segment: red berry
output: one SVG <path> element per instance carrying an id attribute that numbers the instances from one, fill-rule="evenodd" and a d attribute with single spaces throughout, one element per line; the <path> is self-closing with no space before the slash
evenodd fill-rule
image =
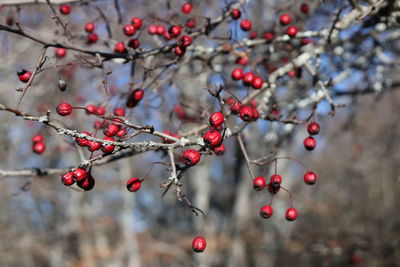
<path id="1" fill-rule="evenodd" d="M 289 35 L 290 37 L 294 37 L 296 36 L 298 32 L 298 28 L 297 27 L 292 25 L 293 26 L 290 26 L 288 27 L 286 32 L 288 36 Z"/>
<path id="2" fill-rule="evenodd" d="M 40 154 L 44 153 L 45 149 L 46 149 L 46 145 L 42 142 L 37 142 L 33 144 L 32 149 L 33 152 L 40 155 Z"/>
<path id="3" fill-rule="evenodd" d="M 97 107 L 95 113 L 100 116 L 101 116 L 105 115 L 106 111 L 107 110 L 103 107 Z"/>
<path id="4" fill-rule="evenodd" d="M 209 119 L 210 124 L 214 127 L 216 127 L 221 126 L 224 122 L 224 114 L 221 112 L 215 112 L 212 114 L 211 115 Z"/>
<path id="5" fill-rule="evenodd" d="M 64 48 L 56 48 L 56 49 L 55 53 L 58 58 L 62 58 L 65 57 L 65 56 L 67 52 L 68 51 Z"/>
<path id="6" fill-rule="evenodd" d="M 309 9 L 308 5 L 304 3 L 302 5 L 301 3 L 300 10 L 304 13 L 308 13 Z"/>
<path id="7" fill-rule="evenodd" d="M 270 179 L 270 184 L 271 184 L 275 187 L 280 187 L 280 185 L 282 182 L 282 177 L 280 175 L 276 174 L 275 174 L 271 176 Z"/>
<path id="8" fill-rule="evenodd" d="M 269 192 L 273 195 L 279 192 L 281 187 L 280 186 L 276 187 L 271 184 L 270 185 L 269 183 L 267 188 Z"/>
<path id="9" fill-rule="evenodd" d="M 85 169 L 79 168 L 78 168 L 72 172 L 73 178 L 74 178 L 76 182 L 82 182 L 86 179 L 88 175 Z"/>
<path id="10" fill-rule="evenodd" d="M 198 236 L 194 238 L 192 242 L 192 250 L 197 253 L 200 253 L 204 251 L 206 247 L 206 241 L 202 236 Z"/>
<path id="11" fill-rule="evenodd" d="M 251 72 L 246 72 L 248 73 L 244 73 L 243 76 L 242 81 L 244 85 L 248 86 L 252 84 L 253 83 L 256 76 Z"/>
<path id="12" fill-rule="evenodd" d="M 105 129 L 103 133 L 108 137 L 112 137 L 112 136 L 116 135 L 119 130 L 119 126 L 114 124 L 109 124 L 111 125 L 108 125 L 107 129 Z"/>
<path id="13" fill-rule="evenodd" d="M 88 35 L 87 39 L 88 43 L 95 43 L 97 42 L 99 38 L 97 34 L 96 33 L 92 33 Z"/>
<path id="14" fill-rule="evenodd" d="M 186 22 L 186 26 L 189 28 L 194 28 L 196 25 L 196 21 L 193 19 L 191 19 Z"/>
<path id="15" fill-rule="evenodd" d="M 192 38 L 188 35 L 184 35 L 180 37 L 178 41 L 178 45 L 181 47 L 188 47 L 192 42 Z"/>
<path id="16" fill-rule="evenodd" d="M 87 144 L 89 140 L 88 140 L 81 138 L 75 137 L 75 140 L 78 145 L 82 147 L 87 146 Z M 91 134 L 87 132 L 86 133 L 85 131 L 81 133 L 84 134 L 88 136 L 91 136 Z"/>
<path id="17" fill-rule="evenodd" d="M 182 160 L 186 165 L 193 166 L 197 164 L 200 161 L 201 155 L 198 150 L 192 149 L 187 149 L 189 150 L 184 151 L 182 155 Z"/>
<path id="18" fill-rule="evenodd" d="M 289 208 L 286 212 L 286 218 L 288 221 L 292 221 L 296 220 L 296 219 L 298 216 L 297 210 L 294 208 Z"/>
<path id="19" fill-rule="evenodd" d="M 305 138 L 304 142 L 304 146 L 308 151 L 312 151 L 315 148 L 316 144 L 316 140 L 314 138 L 310 136 L 310 137 Z"/>
<path id="20" fill-rule="evenodd" d="M 59 104 L 56 109 L 57 113 L 62 116 L 66 116 L 70 114 L 71 114 L 72 110 L 72 106 L 69 103 L 65 102 L 60 104 Z"/>
<path id="21" fill-rule="evenodd" d="M 233 98 L 228 98 L 226 101 L 227 104 L 229 105 L 232 112 L 232 113 L 236 114 L 240 112 L 240 110 L 243 106 L 243 104 L 242 103 L 238 101 Z"/>
<path id="22" fill-rule="evenodd" d="M 129 47 L 134 48 L 132 49 L 137 49 L 140 45 L 140 41 L 137 39 L 130 39 L 127 45 Z"/>
<path id="23" fill-rule="evenodd" d="M 131 24 L 137 29 L 141 28 L 142 24 L 143 24 L 142 19 L 141 19 L 137 17 L 133 17 L 131 21 Z"/>
<path id="24" fill-rule="evenodd" d="M 27 83 L 29 80 L 32 74 L 31 72 L 24 69 L 21 70 L 17 72 L 19 78 L 21 82 Z"/>
<path id="25" fill-rule="evenodd" d="M 212 148 L 220 145 L 222 141 L 222 136 L 219 131 L 213 130 L 209 130 L 204 134 L 203 139 L 205 143 L 206 146 Z"/>
<path id="26" fill-rule="evenodd" d="M 114 114 L 115 116 L 119 116 L 121 117 L 125 116 L 125 109 L 121 107 L 116 108 L 114 110 Z"/>
<path id="27" fill-rule="evenodd" d="M 61 12 L 63 15 L 67 15 L 70 14 L 71 10 L 71 9 L 70 5 L 64 4 L 65 5 L 61 5 L 59 9 L 60 10 L 60 14 Z"/>
<path id="28" fill-rule="evenodd" d="M 173 25 L 175 26 L 171 26 L 168 31 L 171 37 L 173 38 L 178 37 L 181 33 L 181 27 L 177 25 Z"/>
<path id="29" fill-rule="evenodd" d="M 274 37 L 274 33 L 270 32 L 265 32 L 263 35 L 264 38 L 269 41 L 273 41 L 275 36 Z"/>
<path id="30" fill-rule="evenodd" d="M 309 124 L 307 128 L 308 133 L 311 135 L 317 135 L 319 133 L 320 129 L 320 127 L 318 123 L 314 122 L 313 122 Z"/>
<path id="31" fill-rule="evenodd" d="M 72 172 L 68 172 L 61 176 L 61 180 L 64 185 L 69 186 L 73 185 L 75 182 L 74 177 L 73 179 L 73 174 Z"/>
<path id="32" fill-rule="evenodd" d="M 248 122 L 253 120 L 253 108 L 249 106 L 243 106 L 240 110 L 239 112 L 240 118 L 244 121 Z"/>
<path id="33" fill-rule="evenodd" d="M 184 55 L 186 51 L 186 48 L 178 46 L 174 48 L 174 51 L 175 55 L 180 57 Z"/>
<path id="34" fill-rule="evenodd" d="M 14 23 L 14 19 L 11 17 L 7 17 L 6 19 L 6 23 L 8 26 L 12 26 Z"/>
<path id="35" fill-rule="evenodd" d="M 260 176 L 259 176 L 253 179 L 253 187 L 256 191 L 260 191 L 264 189 L 266 185 L 266 181 L 264 177 Z"/>
<path id="36" fill-rule="evenodd" d="M 87 140 L 86 146 L 87 146 L 89 151 L 92 152 L 93 152 L 100 149 L 101 147 L 101 143 L 95 142 L 96 141 L 91 141 Z"/>
<path id="37" fill-rule="evenodd" d="M 183 13 L 188 14 L 192 11 L 193 7 L 191 3 L 186 2 L 186 3 L 183 4 L 181 8 L 181 10 Z"/>
<path id="38" fill-rule="evenodd" d="M 36 134 L 36 135 L 32 137 L 32 142 L 34 143 L 43 142 L 44 140 L 43 136 L 40 134 Z"/>
<path id="39" fill-rule="evenodd" d="M 235 70 L 234 68 L 231 74 L 232 79 L 237 81 L 243 78 L 243 69 L 239 68 L 235 68 Z"/>
<path id="40" fill-rule="evenodd" d="M 157 25 L 150 25 L 148 29 L 148 33 L 151 35 L 153 35 L 157 34 Z"/>
<path id="41" fill-rule="evenodd" d="M 241 57 L 237 58 L 237 59 L 235 63 L 240 65 L 245 66 L 247 65 L 249 61 L 248 57 Z"/>
<path id="42" fill-rule="evenodd" d="M 89 172 L 88 175 L 86 179 L 81 182 L 77 182 L 78 187 L 79 187 L 85 190 L 85 191 L 89 191 L 93 189 L 95 185 L 95 181 L 91 174 Z"/>
<path id="43" fill-rule="evenodd" d="M 165 27 L 161 25 L 157 25 L 156 28 L 156 34 L 161 35 L 163 35 L 166 31 Z"/>
<path id="44" fill-rule="evenodd" d="M 265 205 L 261 207 L 260 212 L 260 216 L 265 219 L 270 218 L 272 216 L 273 212 L 273 208 L 269 205 Z"/>
<path id="45" fill-rule="evenodd" d="M 119 53 L 125 53 L 126 51 L 126 50 L 125 46 L 123 42 L 117 42 L 114 47 L 114 52 Z"/>
<path id="46" fill-rule="evenodd" d="M 96 112 L 96 108 L 95 105 L 91 104 L 89 104 L 85 109 L 87 114 L 94 114 Z"/>
<path id="47" fill-rule="evenodd" d="M 140 179 L 136 177 L 134 177 L 130 178 L 127 182 L 127 187 L 128 191 L 133 192 L 134 192 L 138 191 L 141 187 L 141 183 Z"/>
<path id="48" fill-rule="evenodd" d="M 230 15 L 232 19 L 236 20 L 240 18 L 241 16 L 241 11 L 238 9 L 234 9 L 230 11 Z"/>
<path id="49" fill-rule="evenodd" d="M 241 21 L 240 24 L 240 28 L 245 31 L 247 31 L 251 30 L 252 25 L 251 21 L 250 21 L 246 19 L 245 19 Z"/>
<path id="50" fill-rule="evenodd" d="M 85 25 L 85 31 L 89 33 L 92 33 L 95 29 L 95 24 L 92 22 L 87 22 Z"/>
<path id="51" fill-rule="evenodd" d="M 114 151 L 115 145 L 108 145 L 102 144 L 101 149 L 104 153 L 110 153 Z M 104 138 L 103 139 L 103 140 L 108 141 L 114 142 L 115 140 L 111 137 L 106 137 Z"/>
<path id="52" fill-rule="evenodd" d="M 131 36 L 135 34 L 136 33 L 136 29 L 133 25 L 129 24 L 128 24 L 124 26 L 123 27 L 123 33 L 127 36 Z"/>
<path id="53" fill-rule="evenodd" d="M 213 152 L 217 155 L 220 156 L 224 154 L 226 149 L 225 150 L 225 146 L 224 144 L 220 144 L 222 145 L 213 148 Z"/>
<path id="54" fill-rule="evenodd" d="M 116 136 L 120 138 L 126 135 L 127 131 L 128 133 L 127 129 L 123 128 L 124 129 L 120 129 L 117 133 Z"/>
<path id="55" fill-rule="evenodd" d="M 252 31 L 251 33 L 250 31 L 249 38 L 251 40 L 258 38 L 257 37 L 257 32 L 256 31 Z"/>
<path id="56" fill-rule="evenodd" d="M 135 89 L 128 98 L 127 103 L 127 107 L 132 108 L 136 106 L 142 99 L 144 95 L 144 91 L 143 90 L 138 88 L 139 89 Z"/>
<path id="57" fill-rule="evenodd" d="M 283 14 L 279 17 L 279 21 L 281 25 L 287 25 L 291 23 L 292 19 L 290 15 L 288 14 Z"/>
<path id="58" fill-rule="evenodd" d="M 253 81 L 252 86 L 255 89 L 261 89 L 263 85 L 264 82 L 262 78 L 257 76 L 256 76 Z"/>
<path id="59" fill-rule="evenodd" d="M 252 99 L 254 100 L 249 101 L 248 105 L 252 107 L 252 108 L 256 108 L 257 107 L 257 103 L 256 100 Z"/>
<path id="60" fill-rule="evenodd" d="M 165 134 L 169 136 L 174 137 L 178 139 L 181 137 L 178 134 L 172 133 L 169 131 L 167 130 L 163 132 Z M 170 140 L 168 139 L 163 137 L 162 139 L 164 143 L 173 143 L 176 141 Z"/>
<path id="61" fill-rule="evenodd" d="M 309 185 L 311 185 L 315 184 L 317 180 L 317 176 L 314 172 L 308 171 L 307 171 L 304 176 L 304 182 Z"/>
<path id="62" fill-rule="evenodd" d="M 253 121 L 259 120 L 258 119 L 260 115 L 259 112 L 256 108 L 253 108 Z"/>

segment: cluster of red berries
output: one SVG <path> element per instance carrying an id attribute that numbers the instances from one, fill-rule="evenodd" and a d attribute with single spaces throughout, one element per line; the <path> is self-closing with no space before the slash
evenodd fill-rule
<path id="1" fill-rule="evenodd" d="M 282 26 L 284 26 L 289 25 L 292 21 L 292 17 L 288 14 L 283 14 L 279 17 L 279 21 Z M 296 26 L 292 25 L 290 25 L 286 30 L 286 34 L 291 37 L 295 37 L 296 36 L 298 32 L 298 28 Z"/>
<path id="2" fill-rule="evenodd" d="M 311 151 L 316 147 L 316 141 L 313 135 L 317 135 L 319 133 L 320 129 L 320 128 L 319 124 L 315 122 L 312 122 L 308 125 L 307 130 L 310 136 L 306 137 L 303 143 L 306 150 Z"/>
<path id="3" fill-rule="evenodd" d="M 95 24 L 92 22 L 87 22 L 84 28 L 87 33 L 88 33 L 87 37 L 87 41 L 89 44 L 96 43 L 98 41 L 99 37 L 98 37 L 97 33 L 93 32 L 95 31 Z"/>
<path id="4" fill-rule="evenodd" d="M 44 153 L 45 149 L 46 149 L 46 145 L 45 145 L 43 136 L 40 134 L 36 134 L 32 139 L 32 151 L 35 153 L 40 155 L 40 154 Z"/>
<path id="5" fill-rule="evenodd" d="M 248 122 L 255 121 L 260 117 L 259 113 L 257 109 L 257 104 L 254 100 L 250 101 L 248 105 L 244 105 L 239 101 L 232 97 L 226 99 L 226 103 L 230 108 L 233 114 L 238 114 L 242 120 Z"/>
<path id="6" fill-rule="evenodd" d="M 236 81 L 242 80 L 243 85 L 246 86 L 251 86 L 255 89 L 261 89 L 264 83 L 264 80 L 260 77 L 256 75 L 252 72 L 248 72 L 244 73 L 243 69 L 239 68 L 236 68 L 232 70 L 231 75 L 232 79 Z"/>
<path id="7" fill-rule="evenodd" d="M 61 182 L 66 186 L 70 186 L 76 183 L 78 187 L 79 187 L 85 190 L 85 191 L 89 191 L 93 189 L 95 184 L 95 181 L 90 171 L 86 171 L 86 170 L 82 168 L 78 168 L 73 171 L 72 171 L 66 173 L 61 176 Z"/>

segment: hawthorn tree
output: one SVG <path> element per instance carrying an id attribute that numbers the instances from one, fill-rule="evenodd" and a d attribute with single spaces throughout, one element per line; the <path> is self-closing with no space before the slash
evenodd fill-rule
<path id="1" fill-rule="evenodd" d="M 56 238 L 68 238 L 65 242 L 45 241 L 52 250 L 50 255 L 32 251 L 21 259 L 24 264 L 31 262 L 58 265 L 63 264 L 97 266 L 103 264 L 137 266 L 186 265 L 192 257 L 203 266 L 223 264 L 227 266 L 264 266 L 275 258 L 254 257 L 256 245 L 266 246 L 272 242 L 271 237 L 252 243 L 244 240 L 255 238 L 257 231 L 248 236 L 243 234 L 251 221 L 270 223 L 281 232 L 290 232 L 291 226 L 283 222 L 303 217 L 304 193 L 293 195 L 299 180 L 312 191 L 319 183 L 318 162 L 309 160 L 319 149 L 330 146 L 324 126 L 347 114 L 356 114 L 356 102 L 368 95 L 380 96 L 399 87 L 395 74 L 398 68 L 400 5 L 398 1 L 154 1 L 2 0 L 0 14 L 2 67 L 0 106 L 4 146 L 0 174 L 11 187 L 5 190 L 9 204 L 15 196 L 28 196 L 30 205 L 39 212 L 29 218 L 19 212 L 4 219 L 3 224 L 13 217 L 31 222 L 28 232 L 53 231 Z M 151 236 L 140 237 L 135 233 L 153 228 Z M 353 252 L 350 257 L 353 264 L 363 260 Z M 192 251 L 207 254 L 211 257 L 188 253 L 190 246 Z M 326 153 L 319 152 L 320 157 L 330 158 Z M 150 241 L 143 246 L 138 239 Z M 230 235 L 217 235 L 221 231 Z"/>

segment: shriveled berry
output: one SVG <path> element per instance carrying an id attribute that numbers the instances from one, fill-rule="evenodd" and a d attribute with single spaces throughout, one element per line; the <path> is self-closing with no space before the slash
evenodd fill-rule
<path id="1" fill-rule="evenodd" d="M 57 113 L 61 116 L 66 116 L 70 114 L 71 114 L 72 110 L 72 106 L 69 103 L 65 102 L 60 104 L 59 104 L 56 109 Z"/>
<path id="2" fill-rule="evenodd" d="M 286 219 L 289 221 L 293 221 L 297 219 L 298 215 L 297 210 L 294 208 L 289 208 L 286 212 Z"/>
<path id="3" fill-rule="evenodd" d="M 304 142 L 304 146 L 306 150 L 311 151 L 316 147 L 316 140 L 312 137 L 311 136 L 306 138 L 305 138 Z"/>
<path id="4" fill-rule="evenodd" d="M 314 172 L 308 171 L 307 171 L 304 176 L 304 182 L 309 185 L 311 185 L 315 184 L 317 180 L 317 176 Z"/>
<path id="5" fill-rule="evenodd" d="M 74 177 L 73 179 L 73 174 L 72 172 L 68 172 L 61 176 L 61 180 L 64 185 L 69 186 L 73 185 L 75 182 Z"/>
<path id="6" fill-rule="evenodd" d="M 254 190 L 259 191 L 263 190 L 264 189 L 266 185 L 266 181 L 264 177 L 260 176 L 259 176 L 253 179 L 253 186 Z"/>
<path id="7" fill-rule="evenodd" d="M 202 236 L 198 236 L 194 238 L 192 242 L 192 250 L 197 253 L 200 253 L 204 251 L 206 247 L 206 241 Z"/>
<path id="8" fill-rule="evenodd" d="M 191 166 L 193 166 L 197 164 L 200 160 L 201 156 L 200 152 L 194 149 L 189 149 L 185 151 L 184 151 L 182 155 L 182 159 L 185 164 Z"/>
<path id="9" fill-rule="evenodd" d="M 312 122 L 308 125 L 307 130 L 310 135 L 317 135 L 319 133 L 320 129 L 320 128 L 319 124 L 315 122 Z"/>
<path id="10" fill-rule="evenodd" d="M 261 207 L 260 212 L 260 216 L 265 219 L 270 218 L 272 216 L 273 212 L 273 208 L 269 205 L 265 205 Z"/>

